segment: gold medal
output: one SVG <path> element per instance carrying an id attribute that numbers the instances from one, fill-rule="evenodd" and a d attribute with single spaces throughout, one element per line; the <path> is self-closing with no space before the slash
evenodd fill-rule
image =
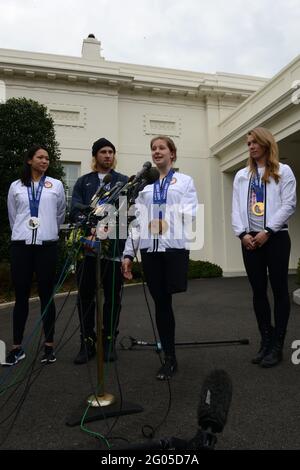
<path id="1" fill-rule="evenodd" d="M 165 220 L 161 219 L 154 219 L 149 223 L 148 228 L 149 226 L 149 231 L 154 235 L 161 235 L 165 233 L 168 229 L 168 224 Z"/>
<path id="2" fill-rule="evenodd" d="M 254 215 L 259 216 L 263 216 L 264 214 L 264 203 L 262 202 L 257 202 L 252 205 L 252 211 Z"/>

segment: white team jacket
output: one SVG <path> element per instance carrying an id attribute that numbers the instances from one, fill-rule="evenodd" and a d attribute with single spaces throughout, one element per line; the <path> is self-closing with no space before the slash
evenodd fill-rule
<path id="1" fill-rule="evenodd" d="M 149 229 L 149 223 L 153 218 L 153 210 L 155 210 L 155 205 L 153 205 L 153 194 L 154 184 L 148 185 L 140 192 L 135 204 L 136 214 L 137 217 L 135 227 L 129 229 L 129 236 L 126 242 L 123 256 L 129 255 L 134 257 L 138 249 L 147 249 L 148 253 L 156 251 L 163 252 L 167 249 L 188 249 L 187 236 L 186 230 L 196 214 L 198 203 L 197 195 L 193 180 L 190 176 L 181 173 L 175 172 L 168 190 L 166 209 L 164 218 L 167 222 L 168 226 L 167 232 L 161 235 L 153 235 Z"/>
<path id="2" fill-rule="evenodd" d="M 32 244 L 34 239 L 34 244 L 40 244 L 44 241 L 53 241 L 58 239 L 59 226 L 64 222 L 66 203 L 64 189 L 61 181 L 47 176 L 44 185 L 41 195 L 38 214 L 40 221 L 40 225 L 37 229 L 36 237 L 33 238 L 33 231 L 26 226 L 30 218 L 30 210 L 27 187 L 22 184 L 21 180 L 17 180 L 12 183 L 9 189 L 7 202 L 10 225 L 12 232 L 11 240 L 15 241 L 20 240 L 25 240 L 27 244 Z"/>
<path id="3" fill-rule="evenodd" d="M 280 163 L 279 173 L 281 177 L 277 185 L 273 178 L 270 178 L 270 183 L 265 184 L 265 202 L 264 227 L 268 227 L 275 232 L 279 231 L 287 224 L 288 220 L 295 210 L 296 206 L 296 182 L 295 177 L 291 169 L 288 165 Z M 249 232 L 248 207 L 248 196 L 250 188 L 250 177 L 249 166 L 238 171 L 235 177 L 233 187 L 232 210 L 232 225 L 235 235 L 238 236 L 244 232 Z"/>

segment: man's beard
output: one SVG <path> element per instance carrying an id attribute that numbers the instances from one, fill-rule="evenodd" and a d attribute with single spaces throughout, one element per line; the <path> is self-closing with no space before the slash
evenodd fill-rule
<path id="1" fill-rule="evenodd" d="M 108 170 L 112 168 L 113 164 L 113 162 L 102 162 L 100 165 L 98 162 L 97 168 L 100 170 Z"/>

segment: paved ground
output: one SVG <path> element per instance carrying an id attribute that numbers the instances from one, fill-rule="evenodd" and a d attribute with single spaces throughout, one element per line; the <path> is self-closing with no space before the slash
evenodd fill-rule
<path id="1" fill-rule="evenodd" d="M 63 338 L 57 353 L 57 363 L 40 368 L 38 362 L 31 373 L 27 371 L 27 381 L 21 381 L 24 374 L 23 363 L 13 368 L 0 368 L 0 429 L 1 449 L 105 449 L 104 440 L 95 436 L 108 436 L 108 441 L 113 446 L 124 444 L 126 439 L 131 442 L 143 441 L 142 430 L 144 425 L 160 426 L 155 437 L 175 436 L 185 438 L 192 437 L 197 428 L 197 409 L 201 386 L 206 375 L 216 368 L 224 368 L 233 380 L 233 397 L 227 424 L 224 430 L 218 437 L 217 449 L 300 449 L 300 367 L 291 363 L 291 341 L 300 338 L 300 306 L 293 304 L 285 348 L 285 358 L 282 364 L 270 370 L 265 370 L 250 363 L 250 359 L 257 349 L 257 331 L 251 307 L 251 293 L 246 278 L 191 280 L 188 293 L 174 296 L 177 326 L 177 341 L 187 341 L 234 340 L 248 338 L 251 343 L 247 346 L 242 345 L 178 347 L 179 373 L 171 380 L 171 400 L 167 384 L 157 381 L 154 377 L 159 364 L 158 354 L 150 347 L 137 347 L 131 351 L 118 349 L 119 360 L 105 369 L 105 390 L 112 393 L 120 400 L 133 402 L 143 407 L 144 411 L 140 413 L 88 423 L 83 431 L 79 426 L 70 427 L 65 424 L 93 390 L 97 375 L 95 359 L 88 366 L 75 366 L 72 361 L 79 347 L 78 332 L 67 342 L 77 326 L 77 311 L 74 315 L 75 296 L 70 296 L 58 319 L 56 340 Z M 151 325 L 141 286 L 127 287 L 124 292 L 120 338 L 127 335 L 148 341 L 153 341 Z M 11 307 L 0 310 L 0 337 L 9 344 L 11 336 Z M 38 303 L 33 303 L 27 332 L 29 336 L 38 317 Z M 293 275 L 290 279 L 291 292 L 297 287 Z M 62 306 L 64 299 L 58 299 L 57 304 L 58 308 Z M 163 422 L 169 403 L 171 409 Z M 12 381 L 17 382 L 18 387 L 9 385 Z M 25 401 L 20 403 L 25 391 Z"/>

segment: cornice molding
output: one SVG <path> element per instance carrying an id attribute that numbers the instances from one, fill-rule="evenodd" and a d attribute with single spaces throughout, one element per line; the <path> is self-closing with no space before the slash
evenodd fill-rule
<path id="1" fill-rule="evenodd" d="M 193 85 L 187 86 L 172 82 L 166 83 L 165 76 L 163 82 L 159 82 L 156 77 L 152 79 L 150 78 L 138 79 L 131 75 L 127 75 L 120 73 L 110 73 L 103 71 L 103 67 L 99 72 L 95 70 L 91 71 L 82 67 L 80 69 L 74 68 L 58 68 L 43 66 L 18 64 L 10 62 L 9 64 L 0 60 L 0 76 L 10 78 L 22 79 L 35 81 L 52 83 L 56 81 L 96 87 L 106 86 L 120 90 L 130 90 L 137 93 L 147 93 L 151 92 L 154 95 L 169 95 L 173 97 L 185 97 L 193 99 L 208 97 L 206 96 L 222 99 L 239 99 L 241 102 L 253 94 L 253 89 L 222 85 L 218 85 L 217 80 L 207 80 L 199 78 Z"/>
<path id="2" fill-rule="evenodd" d="M 270 104 L 263 109 L 256 113 L 249 119 L 245 121 L 238 127 L 233 131 L 210 147 L 210 149 L 214 156 L 220 157 L 220 153 L 225 149 L 236 143 L 239 139 L 244 138 L 249 129 L 262 125 L 269 120 L 279 114 L 291 107 L 295 106 L 292 102 L 291 97 L 294 91 L 295 90 L 291 89 L 275 100 Z"/>

